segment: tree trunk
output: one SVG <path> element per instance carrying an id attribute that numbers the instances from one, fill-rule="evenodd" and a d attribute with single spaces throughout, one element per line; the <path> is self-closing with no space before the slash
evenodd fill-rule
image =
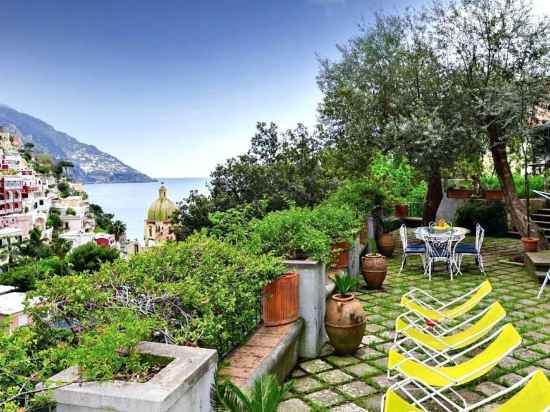
<path id="1" fill-rule="evenodd" d="M 519 198 L 513 181 L 513 177 L 508 159 L 505 142 L 500 141 L 498 130 L 494 127 L 489 127 L 488 129 L 491 146 L 491 151 L 495 169 L 500 181 L 504 195 L 505 204 L 513 225 L 522 237 L 526 237 L 533 235 L 540 238 L 539 245 L 545 247 L 547 243 L 539 228 L 536 224 L 531 223 L 531 233 L 528 233 L 528 219 L 526 206 Z"/>
<path id="2" fill-rule="evenodd" d="M 438 209 L 443 197 L 443 190 L 441 180 L 441 172 L 439 167 L 434 167 L 429 178 L 428 189 L 426 197 L 426 201 L 424 206 L 423 217 L 423 223 L 427 225 L 430 222 L 435 220 Z"/>

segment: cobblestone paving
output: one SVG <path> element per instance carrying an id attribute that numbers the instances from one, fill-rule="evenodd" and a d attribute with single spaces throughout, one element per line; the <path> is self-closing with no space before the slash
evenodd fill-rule
<path id="1" fill-rule="evenodd" d="M 362 347 L 352 356 L 332 356 L 330 345 L 326 346 L 324 356 L 318 359 L 301 361 L 292 373 L 294 387 L 280 407 L 280 411 L 323 411 L 327 410 L 344 412 L 379 411 L 381 397 L 391 382 L 385 376 L 388 349 L 391 345 L 395 318 L 402 312 L 399 302 L 400 296 L 414 286 L 426 289 L 436 296 L 446 300 L 463 294 L 483 281 L 484 277 L 467 257 L 463 265 L 463 275 L 451 282 L 441 263 L 430 282 L 423 276 L 419 257 L 409 258 L 404 271 L 399 275 L 400 252 L 398 251 L 389 262 L 388 274 L 382 290 L 374 291 L 361 287 L 357 295 L 369 316 Z M 498 239 L 490 238 L 485 241 L 483 252 L 487 274 L 495 290 L 484 303 L 488 304 L 498 298 L 507 311 L 507 321 L 513 323 L 524 338 L 522 346 L 502 362 L 487 376 L 460 389 L 460 393 L 472 403 L 513 384 L 536 368 L 543 369 L 550 377 L 550 286 L 541 300 L 535 299 L 540 285 L 537 279 L 527 273 L 522 266 L 515 266 L 502 261 L 517 254 L 522 250 L 518 239 Z"/>

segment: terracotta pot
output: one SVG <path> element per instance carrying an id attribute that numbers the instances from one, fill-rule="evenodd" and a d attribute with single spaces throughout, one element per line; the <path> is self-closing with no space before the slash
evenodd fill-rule
<path id="1" fill-rule="evenodd" d="M 393 254 L 395 247 L 395 242 L 391 233 L 383 233 L 378 239 L 378 247 L 381 254 L 387 257 L 391 257 Z"/>
<path id="2" fill-rule="evenodd" d="M 455 198 L 466 199 L 472 197 L 473 194 L 473 190 L 467 189 L 448 189 L 447 192 L 447 197 L 450 198 Z"/>
<path id="3" fill-rule="evenodd" d="M 386 259 L 383 255 L 379 254 L 367 254 L 362 259 L 362 274 L 366 283 L 368 287 L 373 289 L 377 289 L 381 287 L 386 277 L 387 273 L 387 263 Z"/>
<path id="4" fill-rule="evenodd" d="M 538 245 L 539 239 L 537 238 L 526 237 L 522 237 L 521 240 L 523 244 L 524 252 L 537 252 L 538 250 Z"/>
<path id="5" fill-rule="evenodd" d="M 344 242 L 339 242 L 332 245 L 332 249 L 334 253 L 334 259 L 331 267 L 335 269 L 347 269 L 349 262 L 349 250 L 351 246 L 349 242 L 343 241 Z"/>
<path id="6" fill-rule="evenodd" d="M 484 193 L 484 198 L 487 200 L 502 200 L 504 196 L 504 194 L 502 190 L 485 190 Z"/>
<path id="7" fill-rule="evenodd" d="M 288 272 L 273 281 L 265 287 L 262 292 L 262 319 L 265 326 L 276 326 L 291 323 L 297 320 L 299 316 L 299 274 L 296 272 Z"/>
<path id="8" fill-rule="evenodd" d="M 407 217 L 409 213 L 408 206 L 409 205 L 403 204 L 396 204 L 395 207 L 395 216 L 398 218 L 402 218 Z"/>
<path id="9" fill-rule="evenodd" d="M 351 354 L 357 351 L 364 335 L 366 323 L 366 314 L 360 302 L 355 298 L 353 294 L 340 295 L 339 293 L 331 296 L 326 308 L 325 326 L 330 342 L 334 348 L 336 353 L 340 355 Z"/>

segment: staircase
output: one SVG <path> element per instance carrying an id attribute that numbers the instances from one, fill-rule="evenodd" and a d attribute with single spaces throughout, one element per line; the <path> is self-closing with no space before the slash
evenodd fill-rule
<path id="1" fill-rule="evenodd" d="M 544 208 L 536 211 L 530 215 L 531 221 L 539 226 L 544 233 L 546 240 L 550 243 L 550 208 Z"/>

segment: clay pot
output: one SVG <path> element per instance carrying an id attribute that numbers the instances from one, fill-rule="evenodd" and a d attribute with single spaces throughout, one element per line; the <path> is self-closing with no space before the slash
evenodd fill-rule
<path id="1" fill-rule="evenodd" d="M 277 326 L 291 323 L 297 320 L 299 316 L 299 274 L 296 272 L 288 272 L 273 281 L 265 287 L 262 292 L 262 319 L 265 326 Z"/>
<path id="2" fill-rule="evenodd" d="M 539 239 L 537 238 L 526 237 L 522 237 L 521 240 L 523 244 L 524 252 L 537 252 L 538 250 L 538 245 Z"/>
<path id="3" fill-rule="evenodd" d="M 347 269 L 349 262 L 349 250 L 351 245 L 347 241 L 342 241 L 332 245 L 332 249 L 334 253 L 334 260 L 331 267 L 335 269 Z"/>
<path id="4" fill-rule="evenodd" d="M 378 247 L 381 254 L 387 257 L 391 257 L 393 254 L 395 247 L 395 242 L 391 233 L 383 233 L 378 239 Z"/>
<path id="5" fill-rule="evenodd" d="M 473 193 L 473 190 L 467 189 L 448 189 L 447 192 L 447 197 L 449 198 L 453 198 L 466 199 L 472 197 Z"/>
<path id="6" fill-rule="evenodd" d="M 362 259 L 362 264 L 361 268 L 364 279 L 368 287 L 372 289 L 377 289 L 381 287 L 386 277 L 387 273 L 387 264 L 386 259 L 383 255 L 379 254 L 367 254 Z"/>
<path id="7" fill-rule="evenodd" d="M 398 218 L 402 218 L 407 217 L 409 213 L 408 206 L 409 205 L 403 204 L 396 204 L 395 207 L 395 216 Z"/>
<path id="8" fill-rule="evenodd" d="M 502 200 L 504 196 L 504 194 L 502 190 L 485 190 L 484 193 L 484 198 L 487 200 Z"/>
<path id="9" fill-rule="evenodd" d="M 342 355 L 351 354 L 357 351 L 364 335 L 366 323 L 366 314 L 360 302 L 355 298 L 353 294 L 340 295 L 339 293 L 331 296 L 326 308 L 325 326 L 331 345 L 334 347 L 336 354 Z"/>

